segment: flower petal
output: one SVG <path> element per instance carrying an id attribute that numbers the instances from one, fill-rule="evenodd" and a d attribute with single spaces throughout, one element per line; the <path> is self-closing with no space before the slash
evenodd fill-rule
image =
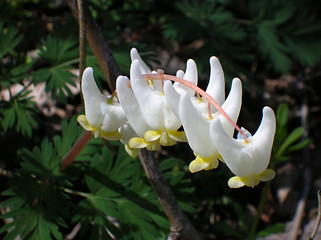
<path id="1" fill-rule="evenodd" d="M 130 74 L 131 82 L 133 91 L 142 112 L 142 114 L 147 124 L 153 129 L 161 129 L 164 125 L 164 118 L 162 108 L 163 103 L 165 100 L 164 96 L 162 96 L 151 88 L 145 81 L 141 73 L 139 68 L 140 68 L 138 60 L 134 60 L 131 65 Z"/>
<path id="2" fill-rule="evenodd" d="M 231 188 L 239 188 L 245 186 L 245 184 L 240 177 L 237 176 L 233 176 L 235 177 L 230 178 L 228 182 L 228 186 Z"/>
<path id="3" fill-rule="evenodd" d="M 276 127 L 276 123 L 274 111 L 270 108 L 268 107 L 264 107 L 263 110 L 263 115 L 261 123 L 258 129 L 254 135 L 252 136 L 251 141 L 256 148 L 260 150 L 259 152 L 259 156 L 260 160 L 256 165 L 256 169 L 261 172 L 265 169 L 266 169 L 269 163 L 274 138 Z"/>
<path id="4" fill-rule="evenodd" d="M 261 173 L 258 177 L 259 177 L 260 181 L 269 181 L 273 179 L 275 177 L 276 173 L 273 169 L 267 169 Z"/>
<path id="5" fill-rule="evenodd" d="M 222 108 L 227 114 L 234 122 L 237 122 L 238 117 L 240 112 L 242 101 L 242 85 L 240 79 L 236 78 L 234 79 L 233 79 L 230 92 L 227 98 L 224 103 L 223 102 Z M 223 128 L 229 136 L 233 136 L 234 130 L 234 126 L 231 125 L 224 116 L 220 114 L 220 118 L 221 122 Z"/>
<path id="6" fill-rule="evenodd" d="M 197 156 L 195 160 L 192 161 L 189 165 L 189 170 L 192 174 L 193 173 L 203 170 L 209 166 L 209 162 L 204 161 L 202 157 Z"/>
<path id="7" fill-rule="evenodd" d="M 96 84 L 95 80 L 93 76 L 93 69 L 89 67 L 84 70 L 82 78 L 82 87 L 81 85 L 84 101 L 85 109 L 85 113 L 88 121 L 90 125 L 94 127 L 98 127 L 102 124 L 103 118 L 103 114 L 100 107 L 102 104 L 106 104 L 107 98 L 107 97 L 102 94 L 98 88 Z"/>
<path id="8" fill-rule="evenodd" d="M 147 125 L 147 124 L 144 118 L 141 110 L 138 103 L 132 90 L 129 86 L 130 86 L 130 82 L 128 78 L 124 76 L 119 76 L 117 79 L 116 84 L 117 92 L 119 100 L 124 112 L 127 117 L 128 121 L 131 126 L 140 137 L 143 137 L 144 133 L 151 128 Z"/>
<path id="9" fill-rule="evenodd" d="M 195 153 L 202 156 L 206 158 L 214 155 L 218 153 L 216 149 L 211 140 L 209 132 L 209 122 L 205 119 L 197 112 L 192 103 L 190 99 L 188 94 L 184 93 L 181 97 L 179 108 L 179 113 L 182 124 L 190 146 Z"/>
<path id="10" fill-rule="evenodd" d="M 88 131 L 92 131 L 95 130 L 88 122 L 86 116 L 84 115 L 79 115 L 77 118 L 78 123 L 86 130 Z"/>
<path id="11" fill-rule="evenodd" d="M 222 105 L 225 99 L 225 82 L 223 70 L 218 58 L 214 57 L 210 57 L 210 68 L 211 66 L 210 79 L 206 91 L 209 95 L 213 97 L 216 102 L 220 105 Z"/>
<path id="12" fill-rule="evenodd" d="M 210 170 L 216 168 L 217 168 L 218 164 L 218 160 L 216 156 L 207 158 L 202 157 L 198 155 L 196 155 L 196 159 L 191 162 L 189 166 L 189 168 L 190 172 L 194 173 L 205 169 L 206 170 Z"/>
<path id="13" fill-rule="evenodd" d="M 135 137 L 131 139 L 130 139 L 128 144 L 130 148 L 145 148 L 148 144 L 143 138 Z"/>
<path id="14" fill-rule="evenodd" d="M 155 141 L 160 138 L 161 134 L 159 132 L 155 131 L 147 131 L 146 133 L 145 131 L 144 138 L 146 141 Z"/>
<path id="15" fill-rule="evenodd" d="M 172 82 L 165 82 L 164 87 L 164 95 L 167 103 L 170 107 L 173 112 L 178 119 L 179 119 L 179 108 L 180 94 L 176 91 L 171 83 Z"/>
<path id="16" fill-rule="evenodd" d="M 110 104 L 104 104 L 103 108 L 102 106 L 103 118 L 103 122 L 101 128 L 104 131 L 109 132 L 114 131 L 121 127 L 121 126 L 127 122 L 127 118 L 120 104 L 118 103 L 114 103 Z"/>
<path id="17" fill-rule="evenodd" d="M 221 124 L 219 118 L 215 118 L 211 123 L 210 128 L 210 132 L 211 138 L 218 151 L 231 171 L 237 176 L 241 177 L 245 177 L 253 174 L 255 161 L 254 163 L 255 156 L 252 154 L 255 153 L 255 149 L 251 149 L 252 145 L 248 143 L 243 143 L 243 141 L 238 141 L 234 139 L 226 133 Z"/>
<path id="18" fill-rule="evenodd" d="M 130 52 L 131 59 L 132 63 L 134 60 L 138 60 L 140 65 L 140 69 L 142 74 L 150 74 L 151 72 L 150 68 L 147 66 L 140 56 L 136 48 L 132 48 Z"/>
<path id="19" fill-rule="evenodd" d="M 185 76 L 180 76 L 180 78 L 184 78 L 183 79 L 192 83 L 197 86 L 198 80 L 198 76 L 197 67 L 195 61 L 191 59 L 190 58 L 187 62 L 186 71 L 184 75 Z M 184 94 L 182 93 L 187 92 L 191 98 L 193 96 L 195 95 L 195 91 L 186 86 L 180 83 L 176 82 L 172 85 L 179 94 Z M 181 74 L 180 72 L 179 74 Z"/>

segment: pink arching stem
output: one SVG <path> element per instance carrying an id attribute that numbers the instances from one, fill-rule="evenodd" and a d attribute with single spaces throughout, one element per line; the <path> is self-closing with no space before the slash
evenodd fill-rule
<path id="1" fill-rule="evenodd" d="M 219 105 L 212 97 L 203 90 L 197 86 L 192 83 L 181 78 L 179 78 L 175 76 L 164 74 L 160 71 L 158 72 L 160 73 L 150 74 L 143 74 L 143 77 L 147 80 L 164 80 L 164 79 L 173 81 L 178 82 L 192 89 L 197 93 L 199 94 L 209 102 L 226 118 L 228 122 L 233 125 L 233 126 L 243 137 L 245 141 L 249 141 L 246 135 L 228 115 Z"/>

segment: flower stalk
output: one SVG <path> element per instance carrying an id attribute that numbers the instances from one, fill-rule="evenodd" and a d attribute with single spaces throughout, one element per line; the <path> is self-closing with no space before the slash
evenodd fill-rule
<path id="1" fill-rule="evenodd" d="M 226 119 L 242 136 L 245 142 L 249 141 L 245 133 L 229 116 L 213 98 L 207 93 L 202 89 L 190 82 L 178 77 L 166 74 L 164 74 L 160 71 L 158 71 L 158 73 L 147 74 L 143 74 L 145 80 L 159 80 L 163 81 L 165 79 L 180 83 L 188 87 L 204 98 L 218 110 Z"/>

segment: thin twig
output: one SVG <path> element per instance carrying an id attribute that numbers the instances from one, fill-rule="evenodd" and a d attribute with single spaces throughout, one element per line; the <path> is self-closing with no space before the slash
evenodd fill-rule
<path id="1" fill-rule="evenodd" d="M 74 227 L 71 232 L 67 235 L 65 236 L 65 240 L 70 240 L 74 239 L 80 230 L 81 228 L 81 224 L 79 221 Z"/>
<path id="2" fill-rule="evenodd" d="M 81 0 L 77 0 L 79 17 L 78 23 L 79 21 L 79 76 L 80 82 L 81 84 L 82 75 L 85 68 L 86 62 L 86 36 L 85 17 L 84 12 L 83 1 Z"/>
<path id="3" fill-rule="evenodd" d="M 185 214 L 178 205 L 175 197 L 169 185 L 165 179 L 163 173 L 160 168 L 158 161 L 153 157 L 153 153 L 145 149 L 141 149 L 139 156 L 140 161 L 154 190 L 157 194 L 159 200 L 164 211 L 170 222 L 171 227 L 171 231 L 170 236 L 179 236 L 183 240 L 200 240 L 202 239 L 200 235 L 193 226 Z"/>
<path id="4" fill-rule="evenodd" d="M 315 237 L 317 233 L 318 229 L 320 225 L 321 219 L 321 192 L 319 189 L 317 193 L 318 201 L 318 214 L 315 226 L 313 232 L 312 231 L 311 235 L 308 240 L 313 240 Z"/>
<path id="5" fill-rule="evenodd" d="M 84 15 L 86 20 L 85 24 L 86 28 L 86 34 L 87 40 L 97 60 L 109 86 L 112 93 L 115 89 L 115 81 L 118 76 L 122 74 L 116 62 L 113 57 L 110 49 L 107 43 L 104 38 L 103 34 L 100 28 L 94 20 L 88 8 L 85 3 L 83 3 Z M 76 20 L 79 21 L 79 16 L 77 4 L 77 0 L 65 0 L 69 6 Z"/>
<path id="6" fill-rule="evenodd" d="M 62 160 L 61 163 L 60 170 L 63 171 L 69 166 L 72 164 L 73 160 L 77 157 L 81 150 L 85 147 L 88 142 L 92 137 L 92 133 L 89 131 L 85 131 L 83 135 L 80 137 L 67 154 Z"/>

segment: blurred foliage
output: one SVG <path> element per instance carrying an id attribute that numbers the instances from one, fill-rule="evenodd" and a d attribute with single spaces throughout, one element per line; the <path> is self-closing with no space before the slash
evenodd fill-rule
<path id="1" fill-rule="evenodd" d="M 72 88 L 77 84 L 78 52 L 78 26 L 64 1 L 16 0 L 5 0 L 0 2 L 0 132 L 3 156 L 0 165 L 11 169 L 13 176 L 2 182 L 1 209 L 11 210 L 1 215 L 1 219 L 12 219 L 12 223 L 4 224 L 0 229 L 0 239 L 62 239 L 80 222 L 81 228 L 76 239 L 166 239 L 169 229 L 169 224 L 137 160 L 129 158 L 119 144 L 113 143 L 110 150 L 100 140 L 92 139 L 67 171 L 61 173 L 59 163 L 81 133 L 81 129 L 71 117 L 82 103 L 79 94 L 74 95 Z M 308 67 L 312 68 L 320 64 L 321 39 L 320 6 L 301 0 L 265 0 L 261 1 L 239 0 L 179 0 L 175 1 L 145 0 L 85 0 L 112 50 L 114 56 L 123 72 L 128 75 L 130 63 L 129 50 L 135 46 L 147 64 L 157 70 L 161 62 L 167 64 L 174 57 L 184 61 L 191 57 L 196 60 L 201 79 L 208 76 L 208 58 L 213 55 L 219 56 L 228 79 L 240 74 L 247 85 L 256 84 L 263 88 L 257 80 L 268 75 L 274 77 L 280 74 L 302 72 Z M 260 190 L 231 190 L 226 187 L 229 174 L 222 166 L 214 172 L 204 172 L 192 175 L 187 173 L 186 166 L 191 158 L 184 147 L 180 146 L 161 159 L 161 167 L 171 185 L 182 208 L 194 216 L 194 223 L 200 231 L 212 237 L 214 231 L 216 239 L 244 239 L 248 234 L 250 226 L 243 205 L 259 203 Z M 289 106 L 281 104 L 276 114 L 278 126 L 274 145 L 271 166 L 275 167 L 290 159 L 292 153 L 301 149 L 311 143 L 310 139 L 303 139 L 304 129 L 290 126 Z M 30 87 L 44 85 L 44 89 L 56 107 L 64 110 L 66 118 L 61 122 L 60 116 L 47 116 L 41 111 L 47 106 L 40 106 L 32 94 Z M 98 84 L 102 89 L 106 88 L 103 75 L 91 50 L 87 47 L 87 66 L 93 67 Z M 260 229 L 258 236 L 265 236 L 283 229 L 282 223 L 273 223 L 266 228 Z M 74 110 L 71 114 L 66 109 L 71 105 Z M 272 104 L 277 105 L 277 100 L 272 99 Z M 170 154 L 175 151 L 176 159 Z"/>
<path id="2" fill-rule="evenodd" d="M 170 16 L 163 27 L 165 36 L 179 42 L 183 48 L 188 48 L 187 54 L 197 59 L 204 65 L 212 54 L 220 58 L 229 75 L 235 76 L 236 73 L 250 74 L 243 66 L 250 70 L 253 64 L 261 71 L 271 71 L 279 73 L 286 73 L 294 69 L 297 64 L 301 66 L 314 66 L 321 60 L 318 53 L 321 49 L 320 41 L 321 37 L 321 19 L 314 15 L 308 14 L 313 10 L 306 7 L 302 1 L 271 0 L 257 1 L 236 1 L 228 0 L 224 1 L 218 0 L 195 1 L 183 0 L 175 3 L 177 11 Z"/>

